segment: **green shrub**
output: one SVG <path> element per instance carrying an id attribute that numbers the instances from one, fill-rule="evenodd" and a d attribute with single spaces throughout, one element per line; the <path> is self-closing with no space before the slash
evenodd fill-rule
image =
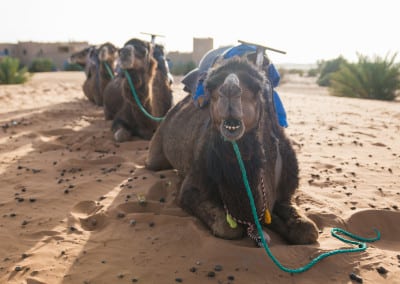
<path id="1" fill-rule="evenodd" d="M 10 57 L 5 57 L 1 59 L 0 60 L 0 84 L 19 84 L 23 83 L 27 81 L 29 77 L 29 74 L 26 67 L 21 68 L 19 59 Z"/>
<path id="2" fill-rule="evenodd" d="M 46 58 L 35 58 L 31 63 L 29 67 L 29 72 L 46 72 L 55 71 L 56 69 L 54 62 L 50 59 Z"/>
<path id="3" fill-rule="evenodd" d="M 347 62 L 341 55 L 337 58 L 332 60 L 326 61 L 322 61 L 318 62 L 319 76 L 317 80 L 317 84 L 320 86 L 330 86 L 330 78 L 332 74 L 333 73 L 339 70 L 339 69 L 342 64 Z"/>
<path id="4" fill-rule="evenodd" d="M 292 68 L 294 69 L 291 69 L 287 70 L 287 73 L 290 74 L 296 74 L 302 77 L 303 77 L 304 73 L 304 70 L 300 69 Z"/>
<path id="5" fill-rule="evenodd" d="M 188 73 L 190 71 L 197 67 L 195 63 L 192 61 L 188 61 L 190 62 L 180 63 L 176 63 L 172 65 L 171 72 L 174 75 L 184 75 Z"/>
<path id="6" fill-rule="evenodd" d="M 311 68 L 313 69 L 309 69 L 307 72 L 307 76 L 310 77 L 317 77 L 319 75 L 320 71 L 316 68 Z"/>
<path id="7" fill-rule="evenodd" d="M 81 65 L 74 63 L 65 63 L 63 67 L 63 70 L 66 71 L 84 71 L 83 67 Z"/>
<path id="8" fill-rule="evenodd" d="M 396 53 L 390 57 L 388 55 L 384 58 L 376 56 L 372 59 L 366 56 L 358 55 L 358 63 L 349 63 L 343 64 L 339 71 L 333 74 L 331 78 L 331 86 L 330 90 L 332 95 L 351 97 L 384 100 L 394 100 L 400 87 L 400 65 L 395 63 Z"/>

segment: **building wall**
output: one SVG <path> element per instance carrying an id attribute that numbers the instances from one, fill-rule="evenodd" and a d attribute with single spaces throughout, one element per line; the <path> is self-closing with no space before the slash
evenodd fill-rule
<path id="1" fill-rule="evenodd" d="M 192 58 L 194 62 L 198 65 L 204 54 L 208 52 L 209 50 L 213 49 L 213 38 L 193 38 L 193 54 Z"/>
<path id="2" fill-rule="evenodd" d="M 18 58 L 22 65 L 29 66 L 32 61 L 37 58 L 47 58 L 52 60 L 58 70 L 62 70 L 66 61 L 67 61 L 70 55 L 75 52 L 83 49 L 89 46 L 88 42 L 58 42 L 54 43 L 38 42 L 19 42 L 16 44 L 9 44 L 5 43 L 0 45 L 0 56 L 7 56 L 6 53 L 10 56 Z"/>
<path id="3" fill-rule="evenodd" d="M 8 56 L 15 57 L 16 57 L 15 52 L 16 54 L 16 44 L 8 43 L 0 43 L 0 57 Z"/>
<path id="4" fill-rule="evenodd" d="M 189 62 L 193 61 L 192 56 L 193 58 L 192 53 L 184 53 L 176 51 L 172 51 L 174 52 L 169 52 L 167 55 L 167 57 L 172 63 L 173 64 L 179 65 L 188 63 Z"/>
<path id="5" fill-rule="evenodd" d="M 65 63 L 71 54 L 89 46 L 89 42 L 58 42 L 54 43 L 42 42 L 18 42 L 17 44 L 7 43 L 0 43 L 0 57 L 7 56 L 17 57 L 25 66 L 29 66 L 32 61 L 36 58 L 47 58 L 52 59 L 58 69 L 62 70 Z M 197 66 L 204 54 L 213 48 L 213 38 L 193 38 L 193 53 L 182 53 L 177 51 L 169 52 L 167 56 L 172 63 L 173 64 L 185 64 L 193 61 Z"/>

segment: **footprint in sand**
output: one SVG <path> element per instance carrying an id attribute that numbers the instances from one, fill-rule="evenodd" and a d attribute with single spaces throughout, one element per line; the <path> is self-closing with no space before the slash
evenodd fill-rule
<path id="1" fill-rule="evenodd" d="M 107 215 L 103 212 L 99 212 L 103 207 L 102 205 L 98 205 L 95 201 L 81 201 L 73 207 L 73 208 L 68 219 L 68 227 L 80 226 L 83 230 L 88 231 L 92 231 L 99 230 L 105 227 L 107 223 Z"/>
<path id="2" fill-rule="evenodd" d="M 396 212 L 385 210 L 364 210 L 355 213 L 350 216 L 347 221 L 347 226 L 351 231 L 356 233 L 360 236 L 367 237 L 374 237 L 374 233 L 373 229 L 377 229 L 381 234 L 381 241 L 374 242 L 374 246 L 381 248 L 384 248 L 386 243 L 388 242 L 392 243 L 393 242 L 397 243 L 397 250 L 400 250 L 400 226 L 397 225 L 400 218 L 400 212 Z"/>

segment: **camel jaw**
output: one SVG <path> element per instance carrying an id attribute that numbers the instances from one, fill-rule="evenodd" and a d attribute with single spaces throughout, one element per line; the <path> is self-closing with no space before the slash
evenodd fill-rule
<path id="1" fill-rule="evenodd" d="M 245 131 L 245 127 L 244 126 L 243 121 L 237 119 L 231 118 L 227 119 L 223 119 L 221 123 L 219 128 L 221 134 L 226 140 L 231 141 L 235 141 L 240 139 L 243 135 Z"/>

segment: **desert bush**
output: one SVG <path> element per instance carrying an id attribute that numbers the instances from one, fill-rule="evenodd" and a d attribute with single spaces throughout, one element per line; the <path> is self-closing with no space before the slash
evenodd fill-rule
<path id="1" fill-rule="evenodd" d="M 1 59 L 0 60 L 0 84 L 19 84 L 23 83 L 27 81 L 29 77 L 29 74 L 26 67 L 20 67 L 20 63 L 19 59 L 10 57 L 5 57 Z"/>
<path id="2" fill-rule="evenodd" d="M 317 77 L 319 75 L 320 71 L 319 72 L 318 68 L 311 68 L 313 69 L 309 69 L 307 72 L 307 76 L 310 77 Z"/>
<path id="3" fill-rule="evenodd" d="M 330 86 L 330 78 L 333 73 L 339 70 L 339 69 L 342 64 L 347 62 L 341 55 L 337 58 L 332 60 L 324 61 L 320 61 L 317 63 L 318 67 L 317 68 L 319 71 L 319 76 L 317 80 L 317 84 L 320 86 Z"/>
<path id="4" fill-rule="evenodd" d="M 44 58 L 35 58 L 31 63 L 29 67 L 29 72 L 46 72 L 55 71 L 56 69 L 54 62 L 53 63 L 52 59 Z"/>
<path id="5" fill-rule="evenodd" d="M 296 74 L 302 77 L 303 77 L 304 73 L 304 70 L 300 69 L 292 68 L 294 69 L 288 69 L 287 72 L 289 74 Z"/>
<path id="6" fill-rule="evenodd" d="M 372 59 L 366 56 L 358 55 L 358 63 L 346 63 L 342 65 L 340 69 L 331 76 L 331 94 L 339 96 L 353 97 L 382 100 L 394 100 L 400 87 L 400 64 L 395 63 L 396 53 L 392 56 L 388 55 L 384 58 L 376 56 Z"/>
<path id="7" fill-rule="evenodd" d="M 80 65 L 79 64 L 66 62 L 65 64 L 64 62 L 63 69 L 65 71 L 82 71 L 84 70 L 82 66 Z"/>
<path id="8" fill-rule="evenodd" d="M 190 62 L 180 63 L 176 63 L 172 65 L 171 69 L 171 73 L 174 75 L 184 75 L 188 73 L 190 71 L 197 67 L 195 63 L 192 61 L 188 61 Z"/>

